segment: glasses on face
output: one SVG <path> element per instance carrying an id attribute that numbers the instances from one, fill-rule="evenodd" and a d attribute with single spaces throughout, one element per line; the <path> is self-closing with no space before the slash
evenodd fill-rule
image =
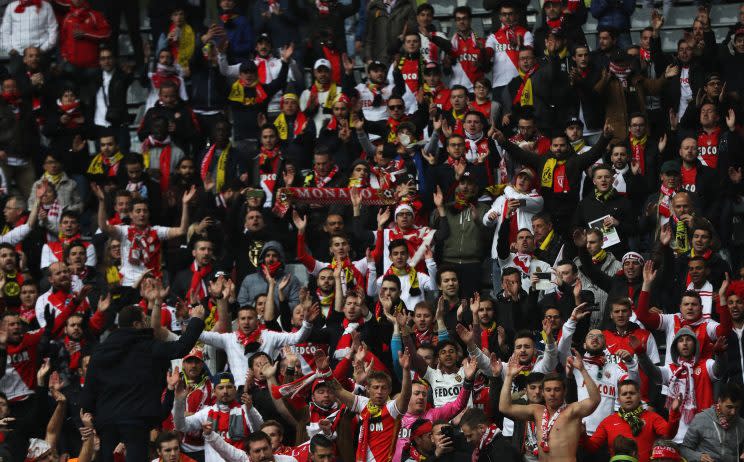
<path id="1" fill-rule="evenodd" d="M 641 128 L 645 127 L 645 123 L 634 123 L 636 124 L 631 124 L 630 127 L 635 128 Z"/>
<path id="2" fill-rule="evenodd" d="M 544 319 L 551 320 L 558 320 L 561 318 L 560 315 L 544 315 Z"/>
<path id="3" fill-rule="evenodd" d="M 453 148 L 458 148 L 463 147 L 466 145 L 463 143 L 449 143 L 449 146 Z"/>
<path id="4" fill-rule="evenodd" d="M 388 108 L 390 110 L 403 110 L 404 108 L 405 107 L 401 104 L 402 105 L 389 105 Z"/>
<path id="5" fill-rule="evenodd" d="M 604 337 L 604 335 L 600 333 L 601 334 L 597 334 L 592 333 L 588 334 L 587 333 L 587 338 L 590 339 L 603 339 Z"/>

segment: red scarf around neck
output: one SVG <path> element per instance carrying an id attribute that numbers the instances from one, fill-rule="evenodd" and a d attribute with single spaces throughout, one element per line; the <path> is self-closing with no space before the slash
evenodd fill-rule
<path id="1" fill-rule="evenodd" d="M 155 230 L 149 226 L 141 230 L 133 226 L 129 226 L 127 237 L 131 244 L 128 257 L 130 263 L 135 266 L 141 265 L 150 270 L 155 277 L 159 278 L 162 275 L 160 262 L 161 252 L 161 242 Z"/>
<path id="2" fill-rule="evenodd" d="M 171 166 L 172 148 L 172 143 L 169 136 L 164 140 L 157 140 L 150 134 L 143 144 L 142 149 L 143 155 L 149 155 L 149 150 L 154 147 L 162 148 L 159 158 L 160 184 L 160 189 L 162 193 L 168 190 L 170 181 Z"/>
<path id="3" fill-rule="evenodd" d="M 26 8 L 30 6 L 35 6 L 37 14 L 41 8 L 41 0 L 19 0 L 18 4 L 14 10 L 14 12 L 19 14 L 24 13 Z"/>
<path id="4" fill-rule="evenodd" d="M 213 267 L 210 263 L 199 268 L 195 260 L 190 266 L 190 270 L 192 273 L 192 277 L 189 289 L 186 295 L 186 299 L 190 300 L 192 296 L 199 300 L 208 297 L 208 292 L 206 284 L 204 280 L 212 271 Z"/>

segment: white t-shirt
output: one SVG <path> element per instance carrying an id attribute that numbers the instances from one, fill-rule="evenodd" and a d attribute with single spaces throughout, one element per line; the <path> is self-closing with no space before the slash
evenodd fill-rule
<path id="1" fill-rule="evenodd" d="M 628 372 L 624 371 L 620 366 L 612 362 L 608 359 L 607 363 L 601 370 L 597 365 L 584 362 L 587 372 L 597 385 L 600 395 L 600 403 L 593 413 L 582 420 L 586 427 L 587 434 L 592 435 L 602 420 L 619 409 L 618 394 L 618 388 L 617 384 L 622 380 L 628 378 L 640 384 L 640 380 L 637 362 L 634 360 L 628 367 Z M 577 385 L 577 393 L 579 401 L 587 399 L 589 395 L 582 376 L 575 368 L 573 372 Z"/>
<path id="2" fill-rule="evenodd" d="M 115 225 L 116 234 L 121 243 L 121 266 L 120 271 L 122 275 L 122 285 L 130 287 L 134 285 L 147 269 L 144 265 L 131 263 L 128 257 L 132 246 L 131 242 L 128 238 L 129 225 Z M 160 226 L 151 226 L 158 238 L 163 241 L 168 239 L 168 231 L 173 228 Z"/>

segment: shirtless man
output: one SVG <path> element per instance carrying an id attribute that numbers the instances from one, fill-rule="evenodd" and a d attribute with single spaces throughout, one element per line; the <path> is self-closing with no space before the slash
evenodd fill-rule
<path id="1" fill-rule="evenodd" d="M 581 401 L 569 404 L 565 404 L 566 385 L 564 379 L 556 374 L 548 374 L 543 381 L 543 394 L 545 404 L 512 404 L 511 393 L 512 380 L 523 369 L 514 356 L 509 361 L 505 380 L 501 390 L 499 408 L 503 414 L 512 418 L 525 421 L 534 421 L 536 425 L 540 462 L 575 462 L 577 447 L 582 430 L 581 425 L 582 419 L 592 414 L 601 401 L 598 388 L 587 372 L 580 354 L 573 349 L 574 356 L 567 360 L 582 376 L 588 392 L 588 398 Z"/>

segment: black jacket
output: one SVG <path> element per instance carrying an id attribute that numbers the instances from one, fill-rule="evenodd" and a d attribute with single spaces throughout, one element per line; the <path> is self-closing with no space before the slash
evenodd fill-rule
<path id="1" fill-rule="evenodd" d="M 106 116 L 106 120 L 115 127 L 128 125 L 129 121 L 129 116 L 127 108 L 127 95 L 128 89 L 134 79 L 132 73 L 126 73 L 119 69 L 114 69 L 107 91 L 108 101 Z M 103 83 L 103 70 L 96 75 L 96 88 L 100 88 Z"/>
<path id="2" fill-rule="evenodd" d="M 602 201 L 596 198 L 594 194 L 589 195 L 580 202 L 576 210 L 574 218 L 574 226 L 587 228 L 590 223 L 607 215 L 611 216 L 620 222 L 616 229 L 621 241 L 610 248 L 616 258 L 621 259 L 627 248 L 627 239 L 637 234 L 638 227 L 635 213 L 628 198 L 615 192 L 613 196 L 606 201 Z"/>
<path id="3" fill-rule="evenodd" d="M 553 220 L 558 232 L 565 235 L 570 217 L 579 203 L 579 186 L 581 179 L 581 173 L 588 168 L 603 155 L 610 138 L 602 135 L 594 146 L 587 152 L 578 157 L 569 145 L 569 153 L 564 159 L 566 163 L 566 175 L 568 183 L 568 190 L 564 193 L 555 193 L 552 187 L 541 187 L 540 192 L 544 199 L 544 210 L 550 210 L 554 218 Z M 552 153 L 542 156 L 536 153 L 527 151 L 508 141 L 504 141 L 501 145 L 516 161 L 535 169 L 538 179 L 542 176 L 543 169 L 548 159 L 556 158 Z"/>
<path id="4" fill-rule="evenodd" d="M 497 324 L 502 326 L 509 332 L 516 332 L 523 329 L 534 330 L 538 328 L 539 322 L 542 318 L 537 302 L 537 296 L 538 292 L 532 290 L 529 295 L 524 291 L 520 289 L 519 301 L 514 301 L 504 295 L 504 290 L 500 291 L 496 298 Z"/>
<path id="5" fill-rule="evenodd" d="M 538 69 L 534 74 L 532 78 L 534 93 L 534 104 L 535 118 L 540 132 L 549 135 L 563 133 L 562 127 L 570 117 L 578 114 L 577 99 L 570 82 L 568 73 L 570 57 L 562 59 L 558 56 L 544 56 L 539 59 Z"/>
<path id="6" fill-rule="evenodd" d="M 121 328 L 115 331 L 103 342 L 97 346 L 92 355 L 86 377 L 86 382 L 81 399 L 81 408 L 93 413 L 98 428 L 119 422 L 136 420 L 155 425 L 162 419 L 160 405 L 165 375 L 171 360 L 185 356 L 195 344 L 204 327 L 204 320 L 192 318 L 185 332 L 176 342 L 163 342 L 155 340 L 151 329 Z"/>

